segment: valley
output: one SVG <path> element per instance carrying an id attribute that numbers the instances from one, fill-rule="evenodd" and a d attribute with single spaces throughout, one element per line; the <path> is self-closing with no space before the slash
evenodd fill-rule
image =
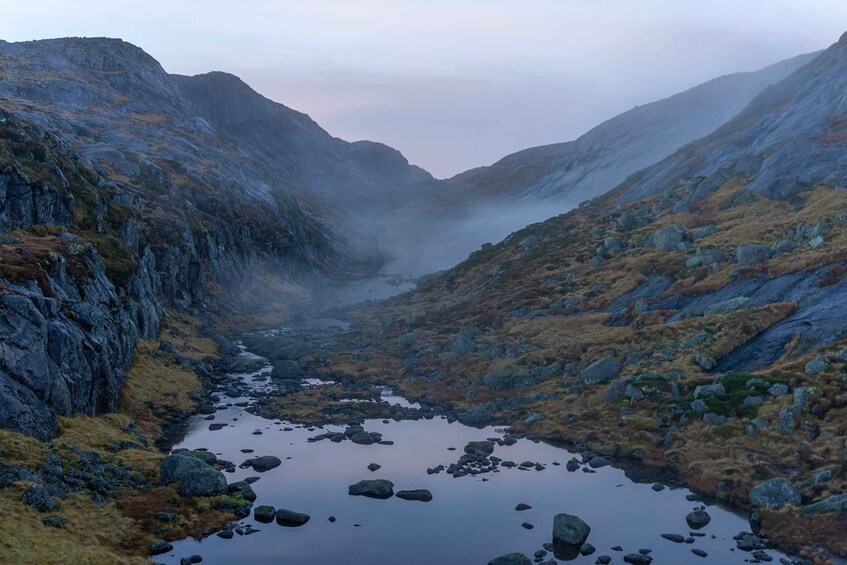
<path id="1" fill-rule="evenodd" d="M 171 75 L 139 48 L 120 40 L 75 38 L 0 44 L 0 503 L 0 560 L 11 562 L 209 562 L 371 562 L 544 563 L 836 563 L 846 554 L 847 352 L 847 206 L 843 96 L 847 66 L 847 34 L 831 47 L 753 72 L 729 75 L 612 118 L 575 141 L 523 151 L 449 179 L 436 179 L 387 145 L 334 138 L 306 115 L 263 97 L 232 74 Z"/>

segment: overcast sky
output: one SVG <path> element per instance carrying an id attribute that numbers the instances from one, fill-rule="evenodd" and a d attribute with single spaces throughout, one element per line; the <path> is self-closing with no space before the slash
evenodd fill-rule
<path id="1" fill-rule="evenodd" d="M 168 72 L 192 74 L 218 69 L 235 73 L 264 95 L 309 114 L 331 133 L 348 140 L 371 139 L 397 147 L 413 162 L 442 177 L 494 161 L 510 152 L 531 146 L 573 139 L 598 123 L 634 106 L 659 99 L 725 73 L 755 69 L 788 57 L 829 46 L 847 29 L 847 0 L 513 0 L 201 0 L 0 0 L 0 38 L 11 41 L 67 36 L 117 36 L 138 45 L 158 59 Z"/>

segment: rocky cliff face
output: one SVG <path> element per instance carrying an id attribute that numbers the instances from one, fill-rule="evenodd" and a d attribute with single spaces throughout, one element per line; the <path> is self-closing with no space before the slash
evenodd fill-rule
<path id="1" fill-rule="evenodd" d="M 243 163 L 233 158 L 212 169 L 204 152 L 196 151 L 182 162 L 168 149 L 153 149 L 156 142 L 187 148 L 188 134 L 178 134 L 186 123 L 172 123 L 174 129 L 161 135 L 143 118 L 135 136 L 122 132 L 139 113 L 156 109 L 177 122 L 190 107 L 153 60 L 128 44 L 109 42 L 92 51 L 89 45 L 71 40 L 37 46 L 48 51 L 42 58 L 12 57 L 5 50 L 0 64 L 10 73 L 5 97 L 0 98 L 0 231 L 10 235 L 0 237 L 0 425 L 45 439 L 56 435 L 55 415 L 94 414 L 115 409 L 137 339 L 156 337 L 165 308 L 202 309 L 214 296 L 236 296 L 256 275 L 338 277 L 362 274 L 378 266 L 378 255 L 360 246 L 355 247 L 319 219 L 302 211 L 294 197 L 280 188 L 238 174 Z M 85 79 L 68 72 L 51 74 L 55 65 L 71 64 L 85 67 Z M 51 85 L 38 84 L 34 77 L 47 70 Z M 21 101 L 22 95 L 40 102 Z"/>
<path id="2" fill-rule="evenodd" d="M 638 174 L 625 190 L 625 198 L 632 199 L 657 194 L 684 184 L 688 190 L 686 198 L 678 204 L 680 210 L 692 203 L 700 200 L 729 180 L 750 181 L 745 183 L 747 191 L 770 198 L 792 199 L 801 192 L 822 186 L 847 187 L 847 176 L 844 172 L 847 159 L 845 129 L 847 109 L 843 94 L 847 85 L 847 34 L 838 42 L 786 79 L 764 90 L 735 118 L 705 138 L 682 148 L 666 159 Z"/>

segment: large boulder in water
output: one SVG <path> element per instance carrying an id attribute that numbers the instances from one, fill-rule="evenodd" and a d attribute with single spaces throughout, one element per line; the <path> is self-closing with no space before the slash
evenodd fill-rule
<path id="1" fill-rule="evenodd" d="M 372 498 L 383 499 L 390 498 L 394 493 L 393 488 L 394 484 L 388 480 L 377 479 L 373 480 L 366 480 L 360 481 L 348 487 L 348 494 L 355 496 L 363 496 Z"/>
<path id="2" fill-rule="evenodd" d="M 271 373 L 271 378 L 284 380 L 299 379 L 302 371 L 299 363 L 292 360 L 281 360 L 274 362 L 274 366 Z"/>
<path id="3" fill-rule="evenodd" d="M 581 547 L 586 540 L 590 532 L 590 528 L 584 521 L 577 517 L 566 513 L 561 513 L 554 516 L 553 527 L 553 540 L 554 544 L 576 547 Z"/>
<path id="4" fill-rule="evenodd" d="M 752 489 L 749 496 L 751 504 L 755 507 L 760 508 L 767 508 L 778 509 L 788 505 L 798 506 L 801 502 L 801 496 L 799 492 L 788 479 L 782 478 L 775 478 L 760 484 Z"/>

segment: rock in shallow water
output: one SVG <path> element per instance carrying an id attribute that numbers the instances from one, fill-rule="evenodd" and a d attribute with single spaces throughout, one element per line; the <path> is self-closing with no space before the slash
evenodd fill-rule
<path id="1" fill-rule="evenodd" d="M 379 479 L 373 480 L 362 480 L 348 487 L 348 494 L 355 496 L 362 496 L 380 499 L 387 499 L 394 495 L 393 489 L 394 485 L 391 481 Z"/>
<path id="2" fill-rule="evenodd" d="M 553 538 L 554 544 L 559 544 L 582 547 L 590 532 L 590 528 L 584 521 L 577 517 L 569 514 L 561 513 L 554 516 L 553 529 Z"/>
<path id="3" fill-rule="evenodd" d="M 433 497 L 430 491 L 426 489 L 416 489 L 414 490 L 405 490 L 397 491 L 395 495 L 399 498 L 406 500 L 427 502 L 431 501 Z"/>
<path id="4" fill-rule="evenodd" d="M 531 565 L 530 559 L 521 553 L 510 553 L 496 558 L 488 562 L 488 565 Z"/>
<path id="5" fill-rule="evenodd" d="M 297 512 L 287 509 L 280 509 L 276 511 L 275 518 L 278 525 L 289 527 L 298 527 L 304 525 L 310 520 L 310 516 L 306 514 Z"/>

